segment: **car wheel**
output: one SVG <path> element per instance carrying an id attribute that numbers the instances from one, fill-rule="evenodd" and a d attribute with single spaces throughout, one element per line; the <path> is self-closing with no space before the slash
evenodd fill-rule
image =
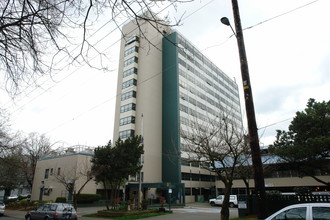
<path id="1" fill-rule="evenodd" d="M 31 220 L 31 216 L 29 215 L 24 218 L 27 220 Z"/>
<path id="2" fill-rule="evenodd" d="M 44 220 L 49 220 L 49 218 L 47 217 L 45 217 Z"/>
<path id="3" fill-rule="evenodd" d="M 215 206 L 215 203 L 213 202 L 210 203 L 211 206 Z"/>
<path id="4" fill-rule="evenodd" d="M 234 203 L 230 203 L 229 206 L 230 208 L 234 208 Z"/>

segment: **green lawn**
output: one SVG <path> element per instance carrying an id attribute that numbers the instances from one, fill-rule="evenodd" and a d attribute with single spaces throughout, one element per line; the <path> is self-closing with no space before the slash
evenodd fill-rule
<path id="1" fill-rule="evenodd" d="M 169 214 L 169 213 L 160 212 L 158 213 L 147 213 L 136 215 L 129 216 L 115 217 L 109 217 L 99 216 L 96 214 L 92 214 L 84 215 L 84 217 L 96 217 L 112 219 L 125 220 L 129 220 L 145 218 L 157 216 Z"/>

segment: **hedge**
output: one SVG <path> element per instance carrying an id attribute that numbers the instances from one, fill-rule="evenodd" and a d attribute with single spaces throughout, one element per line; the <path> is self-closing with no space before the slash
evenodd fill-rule
<path id="1" fill-rule="evenodd" d="M 77 194 L 76 200 L 77 198 L 77 203 L 79 204 L 83 204 L 92 203 L 96 201 L 99 201 L 101 199 L 101 195 L 97 194 L 79 194 L 78 196 Z"/>

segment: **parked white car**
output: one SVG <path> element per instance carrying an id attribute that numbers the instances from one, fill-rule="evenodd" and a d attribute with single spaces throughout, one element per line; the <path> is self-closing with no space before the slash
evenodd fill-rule
<path id="1" fill-rule="evenodd" d="M 286 220 L 290 219 L 305 220 L 330 220 L 330 203 L 303 203 L 301 204 L 291 205 L 284 208 L 278 211 L 267 218 L 264 220 Z"/>
<path id="2" fill-rule="evenodd" d="M 4 215 L 5 208 L 5 204 L 2 202 L 0 202 L 0 216 Z"/>
<path id="3" fill-rule="evenodd" d="M 224 197 L 224 195 L 220 195 L 215 198 L 211 199 L 209 199 L 209 204 L 213 206 L 218 205 L 222 205 Z M 233 207 L 238 205 L 237 195 L 230 195 L 229 204 L 230 207 Z"/>

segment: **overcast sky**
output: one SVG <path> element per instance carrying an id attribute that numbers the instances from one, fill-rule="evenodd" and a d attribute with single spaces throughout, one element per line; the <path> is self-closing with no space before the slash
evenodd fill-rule
<path id="1" fill-rule="evenodd" d="M 289 124 L 297 111 L 303 111 L 309 98 L 314 98 L 318 101 L 328 101 L 330 97 L 329 93 L 330 83 L 329 71 L 330 67 L 330 12 L 330 0 L 239 0 L 239 5 L 242 27 L 247 28 L 244 32 L 244 37 L 254 99 L 256 115 L 261 145 L 268 145 L 274 142 L 277 129 L 287 130 Z M 41 79 L 42 85 L 39 89 L 31 88 L 22 95 L 11 101 L 1 89 L 1 106 L 11 113 L 12 130 L 21 130 L 26 133 L 33 132 L 45 133 L 53 141 L 62 141 L 65 146 L 80 144 L 96 147 L 100 145 L 104 145 L 112 138 L 116 92 L 120 31 L 114 31 L 115 27 L 111 22 L 103 27 L 95 37 L 94 41 L 98 42 L 105 37 L 101 44 L 109 58 L 108 63 L 109 71 L 101 71 L 84 66 L 77 68 L 71 66 L 67 67 L 56 76 L 54 80 Z M 230 0 L 201 0 L 183 4 L 178 4 L 176 10 L 172 7 L 162 12 L 163 16 L 168 15 L 174 21 L 183 15 L 181 25 L 175 28 L 230 77 L 236 80 L 240 89 L 240 96 L 243 96 L 237 45 L 236 40 L 230 28 L 220 23 L 220 18 L 226 16 L 234 24 Z M 245 106 L 241 101 L 243 120 L 246 125 Z M 156 13 L 160 9 L 153 8 Z"/>

